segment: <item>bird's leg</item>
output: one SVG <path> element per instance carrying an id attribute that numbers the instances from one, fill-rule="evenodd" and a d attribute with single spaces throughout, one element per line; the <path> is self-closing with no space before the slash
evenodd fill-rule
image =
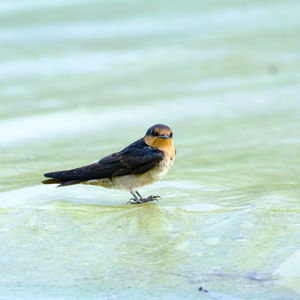
<path id="1" fill-rule="evenodd" d="M 139 204 L 154 201 L 158 201 L 158 198 L 160 198 L 160 196 L 152 196 L 152 195 L 144 199 L 138 191 L 130 191 L 131 195 L 132 193 L 133 198 L 132 198 L 126 203 L 129 204 Z"/>
<path id="2" fill-rule="evenodd" d="M 131 195 L 132 193 L 133 198 L 132 198 L 126 203 L 129 204 L 138 204 L 142 203 L 141 201 L 137 196 L 135 192 L 136 191 L 130 191 Z"/>
<path id="3" fill-rule="evenodd" d="M 139 197 L 139 198 L 142 202 L 143 198 L 139 192 L 137 190 L 136 193 Z"/>
<path id="4" fill-rule="evenodd" d="M 160 196 L 152 196 L 152 195 L 146 198 L 143 198 L 139 192 L 137 190 L 136 193 L 139 197 L 141 199 L 139 199 L 141 203 L 149 202 L 154 201 L 158 201 L 158 198 L 160 198 Z"/>

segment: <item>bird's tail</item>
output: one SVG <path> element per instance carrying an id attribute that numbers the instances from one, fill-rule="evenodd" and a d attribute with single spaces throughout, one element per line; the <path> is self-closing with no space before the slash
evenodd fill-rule
<path id="1" fill-rule="evenodd" d="M 47 173 L 43 175 L 46 177 L 52 177 L 52 178 L 42 181 L 43 184 L 59 184 L 58 187 L 72 185 L 77 184 L 83 182 L 83 180 L 78 180 L 62 179 L 56 178 L 56 174 L 61 173 L 59 172 L 55 172 L 51 173 Z"/>
<path id="2" fill-rule="evenodd" d="M 52 179 L 47 179 L 41 182 L 44 184 L 52 184 L 61 183 L 62 181 L 58 179 L 54 178 L 50 178 Z"/>

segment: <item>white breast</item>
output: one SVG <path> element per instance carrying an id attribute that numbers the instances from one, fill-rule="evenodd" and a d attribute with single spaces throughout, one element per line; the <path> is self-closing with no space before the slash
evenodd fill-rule
<path id="1" fill-rule="evenodd" d="M 111 188 L 131 190 L 135 190 L 143 186 L 151 184 L 165 176 L 172 166 L 174 162 L 174 159 L 164 158 L 158 165 L 149 171 L 143 174 L 135 175 L 128 175 L 117 177 L 111 179 L 105 178 L 106 179 L 92 180 L 85 183 L 87 184 L 98 185 L 107 188 Z"/>

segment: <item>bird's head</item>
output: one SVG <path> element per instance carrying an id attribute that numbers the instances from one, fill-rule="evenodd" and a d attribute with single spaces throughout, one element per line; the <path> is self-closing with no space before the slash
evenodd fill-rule
<path id="1" fill-rule="evenodd" d="M 151 146 L 152 147 L 159 148 L 174 147 L 173 144 L 173 133 L 171 129 L 167 126 L 162 124 L 156 124 L 148 129 L 144 138 L 147 145 Z"/>

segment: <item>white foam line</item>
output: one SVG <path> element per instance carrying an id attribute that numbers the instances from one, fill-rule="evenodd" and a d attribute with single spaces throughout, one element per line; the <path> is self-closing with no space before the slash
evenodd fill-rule
<path id="1" fill-rule="evenodd" d="M 174 26 L 170 25 L 168 22 L 161 20 L 154 21 L 141 19 L 136 19 L 134 20 L 116 20 L 113 22 L 100 22 L 96 21 L 76 22 L 49 24 L 44 24 L 25 26 L 16 29 L 14 28 L 6 28 L 0 30 L 0 40 L 8 42 L 23 42 L 27 43 L 34 40 L 35 42 L 38 37 L 39 42 L 59 41 L 82 40 L 97 38 L 106 38 L 117 37 L 124 38 L 124 36 L 130 36 L 135 37 L 158 33 L 163 34 L 178 30 L 182 30 L 182 24 L 178 24 L 172 22 Z M 185 25 L 189 27 L 186 23 Z"/>
<path id="2" fill-rule="evenodd" d="M 42 0 L 44 1 L 36 0 L 27 0 L 17 1 L 11 0 L 7 1 L 1 0 L 0 5 L 0 14 L 5 14 L 18 12 L 23 11 L 33 10 L 40 9 L 40 8 L 45 9 L 53 7 L 67 6 L 77 4 L 90 2 L 92 1 L 84 0 Z"/>
<path id="3" fill-rule="evenodd" d="M 122 38 L 127 37 L 145 37 L 148 35 L 158 35 L 174 33 L 189 33 L 187 34 L 195 33 L 202 37 L 206 37 L 211 38 L 212 33 L 214 33 L 214 37 L 226 34 L 226 30 L 230 30 L 230 32 L 241 32 L 240 26 L 236 26 L 242 24 L 243 32 L 250 31 L 261 30 L 265 28 L 276 30 L 282 28 L 282 24 L 269 13 L 269 7 L 261 7 L 249 6 L 248 10 L 234 9 L 230 8 L 217 10 L 210 12 L 206 11 L 200 12 L 191 12 L 188 16 L 180 12 L 171 14 L 166 12 L 161 16 L 157 16 L 154 18 L 148 18 L 144 17 L 107 21 L 70 22 L 50 24 L 43 24 L 26 26 L 22 26 L 15 28 L 5 28 L 0 30 L 0 40 L 3 42 L 15 42 L 22 41 L 26 43 L 38 40 L 42 42 L 56 41 L 60 40 L 64 41 L 73 40 L 84 40 L 93 38 L 118 37 Z M 284 7 L 279 5 L 273 8 L 274 12 L 279 11 L 286 13 L 293 13 L 285 3 Z M 284 19 L 284 26 L 292 26 L 297 24 L 291 16 L 289 19 Z M 244 18 L 255 20 L 255 22 L 244 22 Z M 219 30 L 221 25 L 222 31 Z"/>
<path id="4" fill-rule="evenodd" d="M 228 48 L 211 50 L 188 49 L 178 46 L 171 49 L 163 47 L 152 47 L 128 51 L 107 51 L 95 52 L 67 53 L 66 55 L 54 56 L 43 56 L 32 58 L 24 58 L 5 61 L 0 63 L 0 80 L 5 81 L 15 79 L 42 76 L 74 75 L 91 73 L 95 72 L 100 73 L 109 72 L 109 74 L 115 74 L 130 73 L 131 69 L 136 70 L 137 67 L 141 70 L 163 65 L 173 64 L 174 60 L 179 61 L 190 59 L 200 62 L 204 62 L 221 58 L 229 54 Z M 201 83 L 194 83 L 187 87 L 191 90 L 196 91 L 209 90 L 217 88 L 225 88 L 246 80 L 238 78 L 228 78 L 225 80 L 201 81 Z M 295 53 L 286 57 L 286 61 L 297 60 L 299 55 Z M 247 83 L 252 83 L 261 82 L 262 78 L 247 78 Z M 177 89 L 179 87 L 175 84 L 169 84 L 169 88 Z M 265 77 L 264 81 L 270 81 L 271 77 Z M 172 50 L 172 55 L 169 54 Z"/>
<path id="5" fill-rule="evenodd" d="M 104 130 L 108 127 L 114 127 L 120 125 L 120 119 L 130 124 L 133 117 L 129 110 L 112 110 L 100 113 L 89 112 L 85 111 L 73 111 L 65 113 L 62 112 L 35 116 L 22 117 L 20 118 L 5 120 L 0 123 L 0 130 L 1 134 L 0 147 L 8 147 L 12 145 L 29 143 L 36 140 L 40 140 L 51 139 L 59 136 L 62 138 L 67 137 L 73 134 L 88 131 L 96 130 L 100 131 Z M 138 111 L 143 115 L 143 108 Z"/>
<path id="6" fill-rule="evenodd" d="M 49 207 L 56 206 L 58 202 L 68 202 L 71 204 L 84 204 L 89 205 L 94 204 L 114 206 L 125 205 L 128 200 L 131 196 L 128 190 L 114 190 L 106 189 L 101 187 L 84 185 L 79 185 L 60 188 L 57 188 L 57 185 L 46 185 L 40 184 L 38 185 L 30 186 L 3 192 L 0 193 L 0 208 L 30 208 Z M 141 192 L 147 194 L 147 187 Z M 156 188 L 159 189 L 158 183 L 155 183 Z M 46 179 L 41 177 L 41 180 Z M 204 207 L 208 208 L 207 205 Z"/>
<path id="7" fill-rule="evenodd" d="M 38 37 L 40 42 L 45 42 L 61 40 L 65 41 L 70 40 L 84 40 L 94 38 L 105 38 L 113 36 L 115 37 L 134 36 L 141 36 L 157 33 L 160 27 L 162 33 L 166 33 L 179 27 L 178 25 L 172 28 L 167 24 L 167 28 L 161 27 L 154 22 L 150 22 L 139 19 L 135 21 L 125 20 L 124 21 L 116 20 L 113 22 L 100 22 L 94 21 L 76 22 L 49 24 L 41 24 L 38 26 L 33 25 L 15 29 L 4 29 L 0 30 L 0 36 L 1 40 L 9 42 L 16 41 L 22 41 L 27 42 L 34 40 Z"/>
<path id="8" fill-rule="evenodd" d="M 125 204 L 130 195 L 129 192 L 114 190 L 113 194 L 111 190 L 102 188 L 83 185 L 77 185 L 76 188 L 72 187 L 56 188 L 56 185 L 48 185 L 38 184 L 40 185 L 31 186 L 0 193 L 0 208 L 38 208 L 42 206 L 47 206 L 56 205 L 57 201 L 68 202 L 75 204 L 81 203 L 88 204 L 112 205 L 112 206 Z"/>
<path id="9" fill-rule="evenodd" d="M 179 61 L 184 60 L 191 56 L 198 61 L 204 61 L 213 60 L 227 54 L 227 50 L 221 49 L 210 50 L 186 49 L 180 46 L 172 47 L 172 54 L 170 57 L 170 49 L 162 47 L 152 47 L 128 51 L 113 51 L 87 52 L 67 53 L 66 55 L 54 56 L 44 56 L 33 58 L 8 60 L 0 63 L 0 80 L 6 80 L 18 78 L 25 78 L 37 76 L 49 76 L 67 74 L 73 75 L 80 74 L 109 71 L 110 74 L 126 72 L 127 75 L 132 67 L 145 68 L 152 67 L 156 64 L 158 65 L 173 64 L 175 59 Z"/>
<path id="10" fill-rule="evenodd" d="M 189 106 L 185 106 L 185 102 L 189 99 L 178 99 L 176 100 L 159 102 L 159 110 L 154 103 L 148 105 L 133 107 L 116 108 L 104 111 L 91 111 L 79 110 L 64 112 L 44 114 L 35 116 L 22 117 L 0 121 L 0 129 L 1 135 L 0 144 L 0 148 L 8 148 L 14 145 L 26 144 L 33 142 L 58 138 L 62 139 L 71 135 L 78 134 L 85 132 L 100 132 L 110 128 L 134 125 L 140 126 L 142 123 L 146 126 L 150 126 L 156 123 L 161 123 L 162 120 L 167 123 L 184 118 L 188 115 L 192 115 L 196 112 L 190 110 Z M 204 103 L 200 103 L 195 102 L 197 106 L 196 116 L 202 115 L 203 116 L 215 114 L 215 110 L 213 105 L 208 106 Z M 145 124 L 145 120 L 149 120 L 149 116 L 155 116 L 155 118 L 151 118 L 151 123 Z M 166 120 L 166 110 L 168 113 L 168 117 Z"/>
<path id="11" fill-rule="evenodd" d="M 170 108 L 169 102 L 165 102 L 160 105 L 159 110 L 153 105 L 133 107 L 116 108 L 107 110 L 95 111 L 76 110 L 72 111 L 46 114 L 4 120 L 0 122 L 0 129 L 1 135 L 0 144 L 0 148 L 8 148 L 14 145 L 26 144 L 36 141 L 47 140 L 57 138 L 61 139 L 85 132 L 99 132 L 104 131 L 108 128 L 112 128 L 125 126 L 145 124 L 145 128 L 156 123 L 161 123 L 161 120 L 166 120 L 165 113 L 167 109 L 170 113 L 167 122 L 184 117 L 179 106 L 174 106 L 173 112 Z M 155 116 L 150 123 L 144 121 L 149 119 L 149 116 Z"/>
<path id="12" fill-rule="evenodd" d="M 24 144 L 33 142 L 58 138 L 62 139 L 71 135 L 87 132 L 100 132 L 109 128 L 135 125 L 146 127 L 163 121 L 167 124 L 190 117 L 215 117 L 230 118 L 241 115 L 243 113 L 260 113 L 273 103 L 273 98 L 272 93 L 269 93 L 267 98 L 265 94 L 251 95 L 251 101 L 247 101 L 245 97 L 242 104 L 240 100 L 243 95 L 239 92 L 233 93 L 222 94 L 222 101 L 215 97 L 207 97 L 201 101 L 197 98 L 182 97 L 168 101 L 159 101 L 159 105 L 154 101 L 147 105 L 140 105 L 133 108 L 129 106 L 107 110 L 77 110 L 55 113 L 51 113 L 34 116 L 22 117 L 0 121 L 0 129 L 1 135 L 0 144 L 0 148 L 8 148 L 14 145 Z M 285 105 L 291 105 L 286 101 L 277 106 L 273 106 L 274 111 L 285 108 Z M 156 116 L 151 118 L 151 125 L 149 122 L 149 116 Z M 280 93 L 287 92 L 284 88 Z"/>
<path id="13" fill-rule="evenodd" d="M 62 56 L 45 56 L 32 59 L 20 59 L 11 61 L 7 61 L 0 64 L 0 80 L 7 80 L 13 78 L 26 78 L 34 76 L 46 76 L 68 74 L 78 74 L 103 71 L 108 69 L 112 72 L 118 72 L 124 68 L 119 68 L 120 65 L 137 63 L 145 58 L 146 52 L 130 51 L 115 52 L 111 51 L 112 52 L 84 53 L 75 53 Z"/>

